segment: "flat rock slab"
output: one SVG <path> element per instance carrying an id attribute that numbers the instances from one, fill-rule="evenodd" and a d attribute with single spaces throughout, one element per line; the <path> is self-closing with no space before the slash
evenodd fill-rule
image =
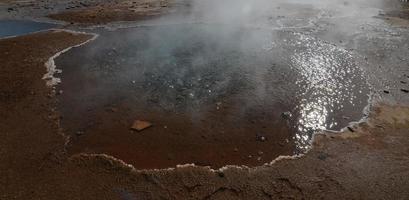
<path id="1" fill-rule="evenodd" d="M 146 129 L 152 126 L 152 123 L 148 122 L 149 121 L 135 120 L 132 126 L 131 127 L 132 130 L 141 131 Z"/>

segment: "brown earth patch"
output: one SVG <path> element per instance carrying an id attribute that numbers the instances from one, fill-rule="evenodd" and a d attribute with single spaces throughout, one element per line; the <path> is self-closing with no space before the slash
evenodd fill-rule
<path id="1" fill-rule="evenodd" d="M 103 24 L 116 21 L 133 21 L 151 18 L 159 15 L 163 13 L 170 5 L 169 0 L 137 0 L 133 1 L 108 2 L 94 6 L 86 6 L 83 8 L 60 12 L 61 13 L 52 14 L 47 17 L 54 19 L 64 21 L 72 23 L 91 24 Z"/>
<path id="2" fill-rule="evenodd" d="M 0 81 L 0 173 L 2 177 L 0 183 L 0 194 L 7 194 L 9 189 L 15 188 L 16 189 L 23 187 L 25 182 L 30 182 L 33 172 L 40 169 L 49 162 L 58 162 L 64 149 L 65 139 L 59 134 L 58 119 L 58 115 L 53 111 L 55 100 L 52 93 L 51 88 L 45 86 L 45 81 L 41 79 L 46 72 L 45 62 L 54 54 L 72 45 L 83 42 L 91 37 L 87 35 L 74 34 L 61 31 L 48 31 L 31 35 L 8 39 L 4 39 L 0 40 Z"/>

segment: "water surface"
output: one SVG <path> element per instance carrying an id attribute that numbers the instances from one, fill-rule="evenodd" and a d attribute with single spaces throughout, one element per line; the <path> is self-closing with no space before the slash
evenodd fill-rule
<path id="1" fill-rule="evenodd" d="M 16 20 L 0 20 L 0 38 L 4 37 L 17 36 L 27 34 L 38 31 L 50 29 L 56 27 L 56 25 L 55 24 L 36 22 L 32 21 Z"/>
<path id="2" fill-rule="evenodd" d="M 55 63 L 63 70 L 62 83 L 59 87 L 63 92 L 59 97 L 63 128 L 73 135 L 71 152 L 107 153 L 123 159 L 139 168 L 168 167 L 181 163 L 193 163 L 218 167 L 228 164 L 258 165 L 270 161 L 279 155 L 290 155 L 302 152 L 309 148 L 313 132 L 324 129 L 338 130 L 351 121 L 361 119 L 363 108 L 367 105 L 369 89 L 362 71 L 358 66 L 361 58 L 344 49 L 320 40 L 310 35 L 289 31 L 274 31 L 266 29 L 253 29 L 236 26 L 201 24 L 180 24 L 122 29 L 114 31 L 103 31 L 97 40 L 80 48 L 76 48 L 59 57 Z M 128 129 L 135 118 L 154 122 L 154 127 L 141 132 L 133 132 Z"/>

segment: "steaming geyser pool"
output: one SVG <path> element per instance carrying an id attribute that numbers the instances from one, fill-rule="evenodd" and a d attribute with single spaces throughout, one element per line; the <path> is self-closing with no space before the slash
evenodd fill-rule
<path id="1" fill-rule="evenodd" d="M 269 162 L 280 155 L 292 155 L 303 152 L 309 148 L 312 135 L 317 131 L 323 129 L 339 130 L 350 122 L 362 119 L 362 112 L 368 101 L 369 87 L 366 82 L 364 72 L 358 67 L 363 58 L 348 51 L 305 34 L 287 31 L 277 31 L 220 25 L 198 24 L 147 26 L 99 32 L 100 37 L 91 43 L 71 50 L 56 59 L 56 66 L 64 71 L 61 75 L 62 82 L 56 89 L 63 92 L 58 96 L 63 130 L 72 136 L 69 152 L 106 153 L 132 164 L 137 168 L 164 168 L 186 163 L 211 166 L 215 168 L 230 164 L 254 166 Z M 137 119 L 150 121 L 154 126 L 140 132 L 130 131 L 130 125 Z"/>

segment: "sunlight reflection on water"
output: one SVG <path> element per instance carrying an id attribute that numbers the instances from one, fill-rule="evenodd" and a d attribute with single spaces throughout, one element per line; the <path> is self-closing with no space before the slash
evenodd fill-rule
<path id="1" fill-rule="evenodd" d="M 345 103 L 349 103 L 353 108 L 358 97 L 367 86 L 366 84 L 357 85 L 354 83 L 365 83 L 363 73 L 361 69 L 357 67 L 353 56 L 346 50 L 302 34 L 294 34 L 299 42 L 291 43 L 293 49 L 302 49 L 302 51 L 295 51 L 290 59 L 293 68 L 299 72 L 300 77 L 295 83 L 304 90 L 299 90 L 298 96 L 302 97 L 298 106 L 299 114 L 297 125 L 297 132 L 295 136 L 295 140 L 299 149 L 302 150 L 309 148 L 311 139 L 313 132 L 319 130 L 332 129 L 338 125 L 337 120 L 329 119 L 331 114 L 344 108 Z"/>

